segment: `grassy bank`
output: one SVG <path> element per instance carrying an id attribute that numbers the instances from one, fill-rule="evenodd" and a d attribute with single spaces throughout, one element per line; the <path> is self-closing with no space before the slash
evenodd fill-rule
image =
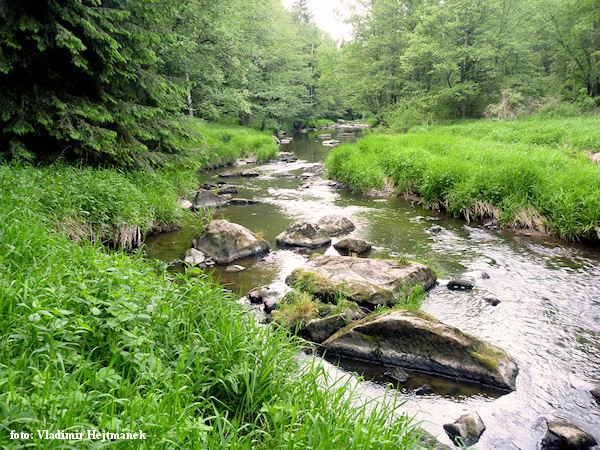
<path id="1" fill-rule="evenodd" d="M 191 160 L 197 163 L 202 167 L 210 167 L 228 163 L 240 158 L 254 155 L 257 160 L 267 160 L 277 157 L 278 149 L 270 133 L 258 131 L 254 129 L 240 126 L 211 123 L 199 119 L 184 118 L 184 125 L 191 137 L 182 140 L 180 144 L 183 149 L 188 150 L 186 153 Z"/>
<path id="2" fill-rule="evenodd" d="M 470 121 L 448 125 L 414 128 L 404 135 L 370 135 L 355 144 L 338 146 L 330 155 L 327 164 L 330 176 L 341 181 L 354 190 L 363 192 L 392 183 L 397 193 L 418 194 L 426 205 L 447 210 L 453 214 L 471 220 L 494 220 L 504 226 L 532 229 L 550 233 L 567 240 L 596 239 L 600 238 L 600 168 L 590 162 L 584 150 L 597 151 L 600 147 L 600 119 L 597 115 L 548 120 L 541 117 L 502 122 L 491 120 Z"/>
<path id="3" fill-rule="evenodd" d="M 163 178 L 142 180 L 139 173 L 122 174 L 115 171 L 67 168 L 39 169 L 4 165 L 0 167 L 0 447 L 20 447 L 25 443 L 8 439 L 10 429 L 32 433 L 39 429 L 78 431 L 92 429 L 120 432 L 143 430 L 148 436 L 145 446 L 155 448 L 410 448 L 416 441 L 407 418 L 393 415 L 396 404 L 374 409 L 357 408 L 350 384 L 324 387 L 325 375 L 318 367 L 302 366 L 294 358 L 300 346 L 285 333 L 258 325 L 223 289 L 204 279 L 166 273 L 165 266 L 85 241 L 76 242 L 57 230 L 65 217 L 85 217 L 97 230 L 110 229 L 118 222 L 151 223 L 152 217 L 173 220 L 173 200 L 148 201 L 148 186 L 152 186 L 151 199 L 168 189 Z M 40 441 L 35 438 L 27 444 L 81 446 L 80 442 Z M 187 186 L 186 182 L 170 188 L 164 198 Z M 119 448 L 136 447 L 136 441 L 121 442 Z"/>
<path id="4" fill-rule="evenodd" d="M 47 214 L 52 216 L 54 229 L 64 232 L 74 240 L 90 240 L 120 248 L 131 249 L 138 246 L 146 234 L 179 225 L 188 220 L 195 220 L 193 215 L 184 213 L 177 205 L 178 198 L 190 197 L 191 193 L 198 188 L 197 170 L 232 162 L 239 158 L 255 155 L 258 160 L 277 157 L 278 149 L 270 135 L 254 130 L 237 126 L 210 123 L 197 119 L 184 118 L 190 137 L 180 143 L 181 152 L 173 156 L 156 152 L 149 155 L 145 161 L 152 162 L 146 167 L 133 170 L 118 170 L 107 168 L 74 167 L 60 164 L 38 168 L 25 165 L 4 166 L 0 170 L 4 179 L 14 188 L 29 193 L 42 204 Z"/>

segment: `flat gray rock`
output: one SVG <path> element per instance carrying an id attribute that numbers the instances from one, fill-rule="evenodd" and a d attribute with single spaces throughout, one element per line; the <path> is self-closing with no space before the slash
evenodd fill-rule
<path id="1" fill-rule="evenodd" d="M 518 371 L 516 363 L 500 348 L 487 343 L 440 322 L 433 317 L 421 311 L 409 311 L 398 310 L 380 314 L 374 313 L 361 320 L 346 327 L 329 338 L 322 344 L 329 355 L 337 355 L 441 375 L 449 376 L 461 380 L 483 384 L 504 391 L 511 391 L 515 389 L 515 381 Z"/>
<path id="2" fill-rule="evenodd" d="M 301 222 L 292 225 L 285 231 L 280 234 L 276 237 L 276 242 L 281 246 L 297 247 L 316 248 L 330 245 L 331 239 L 326 235 L 317 229 L 313 224 L 306 222 Z"/>
<path id="3" fill-rule="evenodd" d="M 355 229 L 355 225 L 348 219 L 342 216 L 338 215 L 328 215 L 321 218 L 317 223 L 317 228 L 329 236 L 336 236 L 347 233 L 351 232 Z"/>
<path id="4" fill-rule="evenodd" d="M 201 251 L 212 258 L 218 264 L 229 264 L 236 260 L 268 252 L 270 251 L 270 247 L 267 241 L 259 238 L 249 230 L 241 225 L 229 222 L 225 220 L 214 220 L 209 225 L 206 230 L 195 242 L 195 248 Z"/>
<path id="5" fill-rule="evenodd" d="M 196 192 L 193 204 L 197 208 L 210 208 L 221 207 L 227 205 L 228 199 L 219 196 L 215 194 L 208 190 L 201 189 Z"/>
<path id="6" fill-rule="evenodd" d="M 189 265 L 196 266 L 205 266 L 207 257 L 204 253 L 194 248 L 190 248 L 185 254 L 184 257 L 183 262 Z"/>
<path id="7" fill-rule="evenodd" d="M 323 255 L 311 259 L 303 266 L 293 272 L 285 281 L 289 285 L 296 283 L 310 284 L 311 293 L 326 301 L 330 301 L 339 291 L 350 300 L 373 310 L 377 305 L 393 305 L 399 297 L 405 294 L 417 285 L 426 290 L 433 286 L 436 280 L 435 272 L 424 265 L 414 262 L 401 263 L 395 260 L 384 260 L 343 256 Z"/>

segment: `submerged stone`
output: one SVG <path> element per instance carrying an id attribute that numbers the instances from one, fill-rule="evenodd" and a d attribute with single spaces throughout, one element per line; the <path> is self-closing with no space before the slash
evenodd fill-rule
<path id="1" fill-rule="evenodd" d="M 474 286 L 475 285 L 471 282 L 467 280 L 463 280 L 459 279 L 460 280 L 453 280 L 449 281 L 447 285 L 448 289 L 453 290 L 472 290 Z"/>
<path id="2" fill-rule="evenodd" d="M 258 237 L 248 229 L 240 225 L 223 220 L 214 220 L 209 225 L 206 230 L 195 242 L 195 247 L 199 250 L 212 257 L 217 264 L 228 264 L 236 260 L 268 252 L 270 251 L 270 247 L 267 241 Z"/>
<path id="3" fill-rule="evenodd" d="M 490 386 L 503 391 L 512 391 L 515 387 L 515 381 L 518 371 L 516 363 L 501 349 L 451 327 L 420 311 L 403 311 L 399 310 L 381 314 L 374 313 L 359 321 L 346 327 L 325 341 L 322 345 L 329 354 L 337 355 L 437 374 Z"/>

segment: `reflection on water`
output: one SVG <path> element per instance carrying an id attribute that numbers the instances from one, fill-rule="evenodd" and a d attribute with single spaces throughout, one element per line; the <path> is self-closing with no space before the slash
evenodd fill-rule
<path id="1" fill-rule="evenodd" d="M 294 151 L 300 159 L 293 163 L 277 163 L 258 166 L 259 178 L 227 180 L 241 188 L 239 197 L 262 200 L 263 205 L 231 206 L 215 212 L 215 217 L 222 217 L 261 233 L 272 244 L 272 254 L 238 262 L 247 269 L 239 273 L 227 273 L 220 267 L 213 274 L 236 292 L 244 293 L 257 286 L 284 279 L 293 269 L 303 264 L 307 256 L 293 251 L 276 249 L 275 236 L 298 220 L 316 221 L 327 213 L 339 213 L 352 219 L 357 228 L 351 235 L 374 243 L 373 257 L 393 257 L 406 255 L 426 261 L 443 272 L 443 278 L 468 277 L 475 281 L 476 288 L 468 292 L 450 291 L 441 283 L 430 292 L 423 309 L 450 325 L 504 348 L 518 363 L 520 369 L 516 391 L 496 399 L 491 395 L 465 395 L 464 387 L 458 389 L 444 380 L 413 376 L 398 392 L 408 400 L 405 410 L 425 421 L 424 427 L 449 445 L 441 425 L 453 421 L 465 412 L 478 411 L 487 428 L 476 447 L 483 449 L 507 448 L 536 449 L 544 431 L 542 417 L 557 416 L 576 424 L 600 441 L 600 409 L 587 392 L 593 384 L 600 385 L 600 263 L 598 250 L 545 239 L 485 230 L 435 212 L 412 206 L 403 200 L 368 198 L 326 186 L 300 187 L 306 181 L 295 178 L 279 178 L 272 175 L 288 172 L 298 175 L 315 170 L 315 163 L 323 160 L 330 149 L 321 145 L 314 135 L 298 135 L 290 145 L 282 145 L 282 150 Z M 181 258 L 196 236 L 190 229 L 148 238 L 148 254 L 166 261 Z M 380 399 L 385 393 L 387 380 L 373 372 L 373 368 L 344 365 L 377 381 L 360 383 L 362 394 Z M 437 394 L 414 396 L 418 384 L 432 386 Z M 431 234 L 426 230 L 434 223 L 444 228 L 440 234 Z M 493 307 L 483 299 L 490 296 L 500 299 L 500 305 Z M 215 172 L 201 175 L 199 181 L 217 180 Z M 323 360 L 323 365 L 332 373 L 340 370 Z M 480 277 L 483 271 L 491 276 L 487 279 Z M 325 253 L 336 254 L 331 246 Z"/>

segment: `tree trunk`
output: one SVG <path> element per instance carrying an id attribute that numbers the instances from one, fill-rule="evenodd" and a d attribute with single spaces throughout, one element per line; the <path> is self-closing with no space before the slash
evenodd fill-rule
<path id="1" fill-rule="evenodd" d="M 186 70 L 185 76 L 186 80 L 187 101 L 188 107 L 188 115 L 192 117 L 194 116 L 194 112 L 193 107 L 191 92 L 189 74 Z"/>

